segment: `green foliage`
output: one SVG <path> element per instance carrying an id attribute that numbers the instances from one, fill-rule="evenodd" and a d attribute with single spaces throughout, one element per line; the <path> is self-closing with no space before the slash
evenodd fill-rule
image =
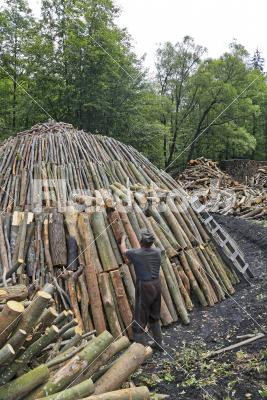
<path id="1" fill-rule="evenodd" d="M 260 120 L 267 120 L 262 115 L 265 111 L 264 102 L 267 87 L 264 75 L 260 72 L 250 68 L 248 64 L 248 54 L 242 45 L 235 43 L 230 44 L 230 51 L 219 58 L 202 60 L 204 49 L 194 43 L 191 38 L 186 37 L 183 42 L 173 45 L 166 43 L 158 52 L 158 59 L 157 66 L 161 95 L 169 98 L 173 105 L 169 113 L 163 117 L 168 124 L 170 133 L 167 138 L 165 164 L 170 170 L 194 157 L 205 155 L 205 157 L 216 159 L 247 156 L 254 157 L 260 147 L 260 141 L 264 140 L 263 126 L 259 124 Z"/>
<path id="2" fill-rule="evenodd" d="M 126 29 L 120 29 L 115 23 L 120 11 L 113 0 L 42 0 L 42 11 L 39 19 L 33 17 L 26 0 L 4 0 L 0 13 L 0 121 L 1 139 L 50 118 L 71 123 L 76 127 L 93 132 L 99 132 L 110 135 L 135 147 L 161 168 L 174 169 L 186 163 L 190 158 L 200 156 L 216 159 L 238 157 L 267 158 L 267 87 L 265 77 L 262 72 L 263 62 L 260 52 L 256 51 L 252 60 L 244 47 L 236 42 L 230 44 L 229 51 L 217 59 L 205 59 L 206 49 L 196 43 L 189 35 L 175 44 L 168 42 L 160 46 L 156 55 L 157 72 L 155 81 L 150 80 L 132 49 L 131 38 Z"/>

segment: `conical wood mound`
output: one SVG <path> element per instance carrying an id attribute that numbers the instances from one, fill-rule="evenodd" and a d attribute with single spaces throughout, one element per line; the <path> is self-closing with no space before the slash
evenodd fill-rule
<path id="1" fill-rule="evenodd" d="M 162 249 L 162 266 L 161 270 L 162 296 L 161 320 L 164 326 L 181 319 L 185 324 L 189 323 L 189 314 L 195 304 L 199 303 L 203 306 L 212 306 L 234 292 L 234 285 L 239 280 L 234 270 L 222 260 L 205 229 L 188 203 L 183 189 L 166 173 L 158 169 L 133 148 L 110 138 L 79 131 L 69 124 L 48 122 L 40 124 L 5 141 L 0 148 L 0 207 L 1 211 L 0 238 L 1 278 L 2 286 L 14 286 L 13 292 L 29 289 L 29 299 L 33 297 L 39 289 L 52 293 L 57 311 L 72 309 L 80 327 L 85 331 L 95 330 L 99 333 L 107 329 L 116 337 L 122 333 L 130 335 L 135 297 L 135 276 L 133 267 L 126 265 L 120 250 L 120 241 L 123 233 L 127 234 L 129 247 L 138 248 L 141 229 L 150 229 L 156 236 L 156 245 Z"/>

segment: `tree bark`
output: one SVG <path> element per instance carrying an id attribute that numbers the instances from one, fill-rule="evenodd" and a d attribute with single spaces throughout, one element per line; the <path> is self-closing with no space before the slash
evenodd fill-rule
<path id="1" fill-rule="evenodd" d="M 11 300 L 12 301 L 8 301 L 5 305 L 4 308 L 0 314 L 0 347 L 4 345 L 6 341 L 6 340 L 10 334 L 15 329 L 24 310 L 24 305 L 15 301 Z"/>
<path id="2" fill-rule="evenodd" d="M 93 395 L 89 397 L 82 399 L 85 400 L 149 400 L 150 398 L 150 393 L 147 387 L 134 387 L 136 388 L 123 389 L 97 395 Z"/>
<path id="3" fill-rule="evenodd" d="M 13 348 L 10 344 L 6 344 L 5 346 L 0 349 L 0 367 L 7 363 L 10 358 L 10 356 L 14 356 L 15 354 L 15 352 Z"/>
<path id="4" fill-rule="evenodd" d="M 112 359 L 113 355 L 114 356 L 123 350 L 124 350 L 130 346 L 130 342 L 128 338 L 124 336 L 119 339 L 113 342 L 101 356 L 93 362 L 85 372 L 84 377 L 86 379 L 93 376 L 93 374 L 99 370 L 101 366 L 102 366 L 106 365 L 108 361 Z"/>
<path id="5" fill-rule="evenodd" d="M 90 248 L 91 243 L 90 242 L 87 231 L 86 216 L 80 214 L 78 224 L 79 222 L 79 231 L 80 235 L 83 240 L 84 244 L 83 248 L 84 250 L 86 264 L 84 270 L 85 275 L 87 284 L 88 292 L 91 308 L 93 319 L 94 325 L 98 334 L 104 331 L 106 327 L 103 309 L 97 277 L 96 269 L 92 259 Z"/>
<path id="6" fill-rule="evenodd" d="M 53 266 L 67 266 L 67 251 L 65 233 L 63 219 L 63 215 L 55 211 L 49 215 L 49 238 L 50 250 Z"/>
<path id="7" fill-rule="evenodd" d="M 76 383 L 75 379 L 81 375 L 91 364 L 95 360 L 103 353 L 108 346 L 112 343 L 113 339 L 112 335 L 109 332 L 105 331 L 97 337 L 92 339 L 84 349 L 70 360 L 52 376 L 46 384 L 40 388 L 39 388 L 26 399 L 29 400 L 33 400 L 44 397 L 49 394 L 50 395 L 58 392 L 62 390 L 72 384 Z"/>
<path id="8" fill-rule="evenodd" d="M 49 371 L 46 365 L 40 365 L 40 366 L 32 370 L 20 377 L 5 385 L 0 387 L 0 400 L 26 400 L 28 394 L 38 386 L 42 384 L 49 379 Z"/>
<path id="9" fill-rule="evenodd" d="M 110 274 L 112 281 L 117 301 L 121 317 L 125 325 L 128 334 L 131 339 L 132 335 L 132 329 L 131 325 L 133 320 L 133 316 L 124 288 L 120 274 L 119 270 L 110 272 Z"/>
<path id="10" fill-rule="evenodd" d="M 119 321 L 117 315 L 113 300 L 113 297 L 111 292 L 109 278 L 108 273 L 103 273 L 101 274 L 100 274 L 98 279 L 99 281 L 99 285 L 103 303 L 110 330 L 114 338 L 116 338 L 120 336 L 122 332 L 121 329 Z"/>
<path id="11" fill-rule="evenodd" d="M 32 344 L 25 350 L 23 354 L 7 367 L 6 367 L 5 371 L 1 374 L 0 381 L 1 385 L 5 384 L 11 380 L 16 374 L 19 370 L 23 370 L 27 365 L 30 360 L 35 356 L 39 354 L 41 350 L 48 346 L 51 342 L 52 343 L 57 336 L 59 332 L 58 328 L 52 325 L 45 334 L 40 337 L 37 341 Z"/>
<path id="12" fill-rule="evenodd" d="M 99 254 L 104 271 L 108 271 L 113 270 L 118 268 L 118 264 L 115 256 L 108 236 L 107 229 L 104 218 L 102 212 L 94 212 L 91 217 L 92 227 Z"/>
<path id="13" fill-rule="evenodd" d="M 13 286 L 9 286 L 2 288 L 0 288 L 0 302 L 12 300 L 19 301 L 25 300 L 28 296 L 28 290 L 26 286 L 24 285 L 17 285 Z"/>
<path id="14" fill-rule="evenodd" d="M 37 400 L 70 400 L 81 399 L 93 393 L 94 393 L 94 386 L 93 381 L 89 379 L 76 385 L 70 388 L 68 388 L 60 392 L 44 397 L 36 399 Z"/>
<path id="15" fill-rule="evenodd" d="M 121 386 L 134 371 L 144 362 L 146 355 L 146 351 L 144 346 L 138 343 L 133 343 L 130 347 L 124 354 L 119 357 L 113 365 L 95 384 L 95 394 L 97 395 L 111 391 L 118 390 Z"/>
<path id="16" fill-rule="evenodd" d="M 52 297 L 49 293 L 41 291 L 39 291 L 33 299 L 31 303 L 27 309 L 23 312 L 20 322 L 18 326 L 18 329 L 22 329 L 26 331 L 27 333 L 31 333 L 32 330 L 35 326 L 38 320 L 43 309 L 47 307 Z"/>

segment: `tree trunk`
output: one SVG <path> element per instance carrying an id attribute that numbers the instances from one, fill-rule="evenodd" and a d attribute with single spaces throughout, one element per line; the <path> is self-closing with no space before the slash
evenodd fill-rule
<path id="1" fill-rule="evenodd" d="M 150 397 L 150 393 L 147 387 L 137 387 L 133 388 L 123 389 L 119 390 L 110 392 L 97 395 L 93 395 L 82 400 L 148 400 L 152 397 Z"/>
<path id="2" fill-rule="evenodd" d="M 27 333 L 31 333 L 32 330 L 35 326 L 38 320 L 43 309 L 47 307 L 49 303 L 52 298 L 50 294 L 46 292 L 40 291 L 39 291 L 33 299 L 33 300 L 27 309 L 23 312 L 18 328 L 19 329 L 25 330 Z"/>
<path id="3" fill-rule="evenodd" d="M 55 211 L 49 215 L 49 239 L 50 249 L 53 266 L 67 266 L 67 251 L 65 235 L 64 224 L 63 219 L 63 215 Z"/>
<path id="4" fill-rule="evenodd" d="M 14 356 L 15 354 L 15 352 L 13 348 L 10 344 L 6 344 L 5 346 L 0 349 L 0 367 L 7 363 L 10 358 L 10 356 Z"/>
<path id="5" fill-rule="evenodd" d="M 92 255 L 90 249 L 91 243 L 89 239 L 87 228 L 87 216 L 80 214 L 78 221 L 78 225 L 80 237 L 83 241 L 83 247 L 82 247 L 85 257 L 86 264 L 84 268 L 84 272 L 86 279 L 88 291 L 89 298 L 93 319 L 94 325 L 98 334 L 104 331 L 106 327 L 103 309 L 97 277 L 96 269 L 92 259 Z"/>
<path id="6" fill-rule="evenodd" d="M 49 394 L 50 395 L 58 392 L 62 390 L 72 384 L 76 383 L 75 380 L 78 377 L 91 365 L 94 360 L 98 358 L 113 341 L 112 335 L 109 332 L 105 331 L 97 337 L 92 339 L 84 349 L 70 360 L 52 376 L 46 384 L 31 394 L 27 400 L 33 400 L 44 397 Z"/>
<path id="7" fill-rule="evenodd" d="M 84 375 L 84 378 L 88 378 L 93 376 L 93 374 L 99 370 L 101 366 L 103 366 L 107 364 L 109 360 L 111 360 L 115 355 L 124 350 L 130 346 L 130 342 L 128 338 L 124 336 L 119 339 L 113 342 L 101 356 L 92 363 L 86 371 Z"/>
<path id="8" fill-rule="evenodd" d="M 119 321 L 117 315 L 113 300 L 113 297 L 110 289 L 110 285 L 108 273 L 103 273 L 101 274 L 100 274 L 98 279 L 99 281 L 99 285 L 103 303 L 110 330 L 114 338 L 116 338 L 120 336 L 122 332 L 121 329 Z"/>
<path id="9" fill-rule="evenodd" d="M 131 325 L 133 320 L 133 316 L 124 288 L 122 280 L 120 274 L 119 270 L 110 272 L 111 277 L 116 297 L 121 317 L 125 325 L 128 334 L 131 339 L 132 336 L 132 329 Z"/>
<path id="10" fill-rule="evenodd" d="M 1 375 L 0 380 L 0 384 L 5 384 L 11 380 L 16 374 L 19 370 L 23 370 L 27 365 L 30 360 L 35 356 L 39 354 L 41 350 L 48 346 L 51 342 L 52 343 L 59 333 L 59 329 L 55 326 L 52 325 L 45 334 L 40 337 L 37 341 L 32 344 L 24 351 L 22 355 L 9 365 Z"/>
<path id="11" fill-rule="evenodd" d="M 131 374 L 135 372 L 138 367 L 144 362 L 146 355 L 146 350 L 144 346 L 138 343 L 133 343 L 130 347 L 124 354 L 119 357 L 113 365 L 95 384 L 95 394 L 97 395 L 111 391 L 118 390 Z"/>
<path id="12" fill-rule="evenodd" d="M 113 270 L 118 268 L 117 260 L 115 256 L 108 236 L 107 229 L 104 218 L 102 212 L 96 212 L 91 215 L 92 227 L 97 247 L 101 261 L 104 271 L 108 271 Z"/>
<path id="13" fill-rule="evenodd" d="M 26 286 L 24 285 L 16 285 L 14 286 L 8 286 L 0 289 L 0 302 L 12 300 L 20 301 L 25 300 L 28 296 L 28 290 Z"/>
<path id="14" fill-rule="evenodd" d="M 40 366 L 32 370 L 20 377 L 5 385 L 0 388 L 0 400 L 25 400 L 28 398 L 27 395 L 29 393 L 37 387 L 47 381 L 49 377 L 49 369 L 44 365 L 40 365 Z"/>
<path id="15" fill-rule="evenodd" d="M 24 310 L 24 307 L 22 303 L 19 303 L 15 301 L 11 300 L 12 301 L 8 301 L 5 305 L 4 308 L 0 314 L 0 347 L 1 347 L 5 344 L 6 340 L 10 334 L 15 328 L 19 321 L 19 319 L 22 314 Z"/>
<path id="16" fill-rule="evenodd" d="M 60 392 L 50 395 L 49 396 L 36 399 L 37 400 L 69 400 L 82 399 L 86 396 L 88 396 L 94 393 L 94 385 L 91 379 L 89 379 L 76 385 L 70 388 L 68 388 Z"/>

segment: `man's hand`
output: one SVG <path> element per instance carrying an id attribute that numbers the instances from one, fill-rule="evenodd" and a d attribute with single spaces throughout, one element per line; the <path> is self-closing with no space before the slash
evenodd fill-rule
<path id="1" fill-rule="evenodd" d="M 127 250 L 126 243 L 127 235 L 124 233 L 121 238 L 120 248 L 121 250 L 122 255 L 124 255 L 124 257 Z"/>
<path id="2" fill-rule="evenodd" d="M 126 241 L 127 237 L 128 236 L 124 233 L 121 238 L 121 243 Z"/>

